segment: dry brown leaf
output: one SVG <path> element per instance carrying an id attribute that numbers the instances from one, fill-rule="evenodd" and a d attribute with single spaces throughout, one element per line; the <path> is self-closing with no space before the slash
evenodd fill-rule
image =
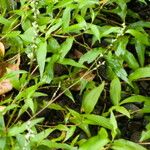
<path id="1" fill-rule="evenodd" d="M 3 43 L 1 41 L 0 44 L 0 57 L 3 57 L 5 53 L 5 48 Z"/>
<path id="2" fill-rule="evenodd" d="M 12 90 L 13 87 L 12 84 L 9 79 L 7 79 L 0 82 L 0 95 L 2 95 Z"/>
<path id="3" fill-rule="evenodd" d="M 19 70 L 20 59 L 20 55 L 18 55 L 17 62 L 16 64 L 12 64 L 8 62 L 7 63 L 5 62 L 1 63 L 2 65 L 0 67 L 0 77 L 1 77 L 6 73 L 8 73 L 7 70 L 8 67 L 10 73 L 10 71 L 15 71 Z M 0 95 L 2 95 L 12 90 L 13 88 L 13 86 L 10 80 L 11 79 L 4 79 L 6 80 L 2 80 L 0 83 Z M 17 74 L 17 79 L 19 77 Z"/>
<path id="4" fill-rule="evenodd" d="M 92 81 L 95 77 L 96 75 L 91 72 L 88 72 L 84 70 L 82 71 L 78 74 L 80 78 L 84 77 L 82 78 L 87 81 Z M 74 85 L 71 89 L 71 90 L 77 91 L 80 91 L 81 89 L 81 85 L 79 84 Z"/>
<path id="5" fill-rule="evenodd" d="M 95 74 L 91 73 L 93 72 L 81 71 L 79 74 L 80 77 L 84 77 L 82 78 L 88 81 L 92 81 L 95 77 Z"/>

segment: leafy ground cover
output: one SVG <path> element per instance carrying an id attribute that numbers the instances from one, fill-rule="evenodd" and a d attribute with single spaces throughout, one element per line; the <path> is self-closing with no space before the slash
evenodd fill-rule
<path id="1" fill-rule="evenodd" d="M 150 70 L 150 2 L 145 0 L 51 0 L 0 0 L 0 104 L 0 149 L 3 150 L 60 150 L 143 150 L 150 149 Z"/>

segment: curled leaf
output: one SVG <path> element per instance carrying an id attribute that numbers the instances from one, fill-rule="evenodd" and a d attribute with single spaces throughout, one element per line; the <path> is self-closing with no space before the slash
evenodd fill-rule
<path id="1" fill-rule="evenodd" d="M 3 57 L 5 53 L 5 48 L 2 42 L 0 42 L 0 57 Z"/>

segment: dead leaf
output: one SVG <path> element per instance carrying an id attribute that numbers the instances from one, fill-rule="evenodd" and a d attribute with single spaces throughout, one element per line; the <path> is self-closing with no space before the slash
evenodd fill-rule
<path id="1" fill-rule="evenodd" d="M 95 77 L 96 75 L 91 72 L 85 71 L 87 70 L 83 70 L 79 72 L 78 75 L 81 79 L 83 77 L 84 80 L 88 81 L 92 81 Z M 77 91 L 80 91 L 81 89 L 81 85 L 79 84 L 74 85 L 71 89 L 71 90 Z"/>
<path id="2" fill-rule="evenodd" d="M 5 52 L 5 48 L 3 43 L 1 41 L 0 44 L 0 57 L 4 57 Z"/>
<path id="3" fill-rule="evenodd" d="M 13 87 L 12 84 L 9 79 L 7 79 L 0 82 L 0 95 L 2 95 L 12 90 Z"/>
<path id="4" fill-rule="evenodd" d="M 95 74 L 91 73 L 93 72 L 81 71 L 79 74 L 80 77 L 84 77 L 82 78 L 85 79 L 87 81 L 91 81 L 95 78 Z"/>
<path id="5" fill-rule="evenodd" d="M 14 71 L 20 70 L 19 69 L 20 59 L 20 55 L 18 55 L 17 62 L 18 63 L 14 64 L 9 63 L 9 61 L 4 62 L 0 63 L 2 64 L 0 67 L 0 77 L 4 77 L 2 76 L 5 75 L 7 72 L 8 74 L 7 69 L 8 67 L 9 71 L 9 72 Z M 5 79 L 4 81 L 3 79 L 0 83 L 0 95 L 2 95 L 12 90 L 13 88 L 13 86 L 10 80 L 11 79 Z M 19 77 L 17 74 L 17 79 Z"/>

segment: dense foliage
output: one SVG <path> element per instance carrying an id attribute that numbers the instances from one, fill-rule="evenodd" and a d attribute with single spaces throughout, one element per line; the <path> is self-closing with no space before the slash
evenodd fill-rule
<path id="1" fill-rule="evenodd" d="M 58 149 L 71 150 L 144 150 L 149 149 L 150 139 L 150 55 L 150 7 L 149 1 L 139 0 L 53 0 L 0 0 L 0 87 L 0 150 L 54 150 Z"/>

